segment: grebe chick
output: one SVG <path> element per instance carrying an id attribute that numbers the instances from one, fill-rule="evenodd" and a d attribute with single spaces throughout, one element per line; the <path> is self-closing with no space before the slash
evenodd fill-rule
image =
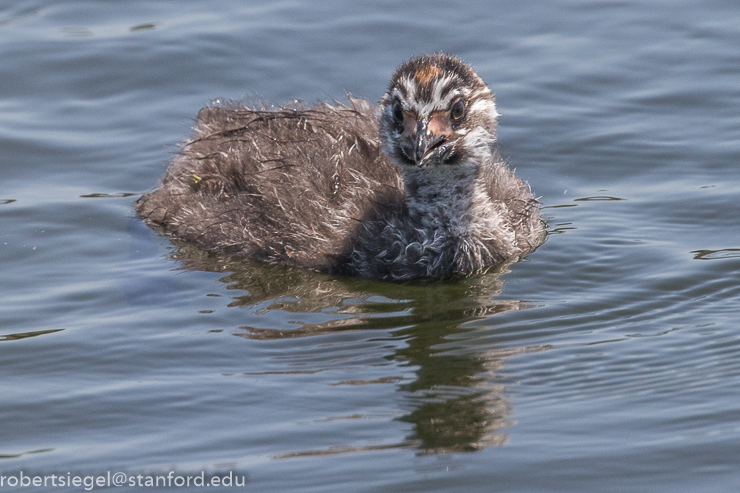
<path id="1" fill-rule="evenodd" d="M 527 185 L 513 175 L 498 153 L 495 134 L 498 115 L 493 94 L 473 69 L 457 58 L 440 53 L 413 58 L 398 68 L 377 108 L 367 101 L 350 97 L 348 105 L 319 103 L 311 108 L 300 102 L 276 109 L 249 108 L 240 103 L 218 103 L 200 110 L 192 137 L 173 160 L 159 188 L 137 200 L 136 209 L 149 225 L 206 249 L 260 259 L 267 262 L 306 267 L 322 272 L 393 280 L 474 272 L 494 264 L 512 261 L 538 247 L 545 239 L 545 224 L 540 217 L 539 204 Z"/>

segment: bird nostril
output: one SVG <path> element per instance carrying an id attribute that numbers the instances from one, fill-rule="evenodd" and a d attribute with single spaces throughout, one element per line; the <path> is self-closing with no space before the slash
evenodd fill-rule
<path id="1" fill-rule="evenodd" d="M 442 134 L 429 141 L 428 146 L 429 150 L 437 148 L 441 146 L 446 140 L 447 136 L 444 134 Z"/>

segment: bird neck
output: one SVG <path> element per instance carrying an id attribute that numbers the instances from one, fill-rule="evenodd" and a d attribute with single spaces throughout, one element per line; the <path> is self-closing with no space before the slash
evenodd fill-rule
<path id="1" fill-rule="evenodd" d="M 438 228 L 455 223 L 459 226 L 461 221 L 465 221 L 470 218 L 469 212 L 473 205 L 473 199 L 482 185 L 479 166 L 464 164 L 451 166 L 440 165 L 426 168 L 421 168 L 406 166 L 403 170 L 403 174 L 409 211 L 411 216 L 421 220 L 422 224 L 430 223 L 430 227 Z"/>

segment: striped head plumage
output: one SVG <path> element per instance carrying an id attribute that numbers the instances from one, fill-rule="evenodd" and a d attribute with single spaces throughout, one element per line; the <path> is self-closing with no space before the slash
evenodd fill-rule
<path id="1" fill-rule="evenodd" d="M 489 154 L 494 143 L 498 116 L 494 96 L 486 85 L 470 66 L 457 58 L 443 54 L 432 54 L 414 58 L 399 67 L 394 74 L 385 95 L 381 98 L 378 118 L 380 127 L 380 137 L 384 152 L 402 169 L 406 166 L 423 167 L 480 163 Z"/>

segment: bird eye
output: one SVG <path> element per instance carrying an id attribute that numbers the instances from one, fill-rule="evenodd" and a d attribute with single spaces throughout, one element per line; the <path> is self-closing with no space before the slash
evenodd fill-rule
<path id="1" fill-rule="evenodd" d="M 401 102 L 396 101 L 393 105 L 393 115 L 397 122 L 403 122 L 404 117 L 402 107 L 400 103 Z"/>
<path id="2" fill-rule="evenodd" d="M 450 111 L 451 119 L 457 121 L 462 119 L 465 113 L 465 105 L 463 100 L 457 100 L 453 105 Z"/>

